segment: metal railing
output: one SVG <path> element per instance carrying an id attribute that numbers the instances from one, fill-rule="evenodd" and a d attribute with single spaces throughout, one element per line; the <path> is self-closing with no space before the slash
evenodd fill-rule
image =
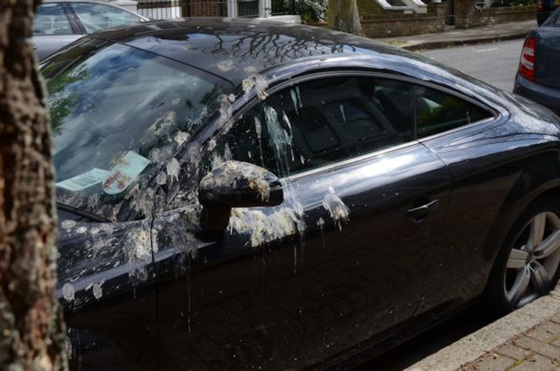
<path id="1" fill-rule="evenodd" d="M 182 12 L 184 0 L 138 0 L 137 8 L 139 13 L 144 16 L 151 19 L 163 19 L 178 18 L 183 16 Z"/>
<path id="2" fill-rule="evenodd" d="M 165 19 L 183 17 L 228 17 L 228 0 L 138 0 L 138 12 L 148 18 L 153 19 Z M 237 13 L 239 17 L 259 17 L 260 9 L 259 0 L 237 0 Z M 271 0 L 271 9 L 269 9 L 271 15 L 282 15 L 295 14 L 295 0 Z"/>
<path id="3" fill-rule="evenodd" d="M 227 4 L 227 0 L 183 0 L 183 17 L 228 17 Z"/>

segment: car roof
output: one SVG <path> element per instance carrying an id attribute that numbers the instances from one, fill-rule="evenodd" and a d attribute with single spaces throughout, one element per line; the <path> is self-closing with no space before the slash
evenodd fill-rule
<path id="1" fill-rule="evenodd" d="M 187 18 L 163 21 L 153 21 L 99 32 L 90 36 L 124 44 L 151 52 L 201 69 L 228 80 L 236 86 L 249 75 L 302 59 L 324 58 L 330 56 L 343 55 L 353 57 L 389 55 L 412 56 L 409 52 L 353 35 L 322 28 L 242 18 Z"/>

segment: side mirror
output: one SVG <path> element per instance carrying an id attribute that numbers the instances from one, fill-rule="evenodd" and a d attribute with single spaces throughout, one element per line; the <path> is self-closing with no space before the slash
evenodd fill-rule
<path id="1" fill-rule="evenodd" d="M 198 198 L 200 203 L 203 207 L 201 218 L 201 226 L 203 230 L 211 232 L 221 232 L 227 228 L 232 207 L 244 207 L 275 206 L 281 204 L 284 199 L 282 186 L 277 176 L 263 168 L 248 163 L 236 161 L 227 161 L 215 168 L 202 179 L 199 185 Z"/>

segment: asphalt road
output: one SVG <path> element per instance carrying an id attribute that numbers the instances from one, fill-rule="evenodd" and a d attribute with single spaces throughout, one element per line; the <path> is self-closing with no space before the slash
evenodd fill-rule
<path id="1" fill-rule="evenodd" d="M 419 53 L 428 57 L 453 67 L 476 78 L 500 88 L 511 92 L 513 88 L 513 84 L 519 61 L 520 55 L 524 40 L 520 39 L 511 41 L 449 48 L 427 51 Z"/>
<path id="2" fill-rule="evenodd" d="M 448 65 L 481 80 L 508 91 L 512 91 L 513 83 L 518 66 L 523 39 L 511 41 L 450 48 L 421 52 L 421 54 Z M 375 370 L 380 371 L 392 371 L 401 370 L 417 362 L 435 352 L 488 324 L 490 319 L 483 315 L 483 311 L 480 307 L 476 306 L 444 322 L 404 344 L 356 369 L 355 371 Z"/>

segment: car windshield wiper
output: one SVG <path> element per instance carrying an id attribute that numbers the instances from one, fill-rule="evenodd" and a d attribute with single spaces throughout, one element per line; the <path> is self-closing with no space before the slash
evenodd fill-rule
<path id="1" fill-rule="evenodd" d="M 73 213 L 77 215 L 82 216 L 89 219 L 93 221 L 102 222 L 109 222 L 111 221 L 107 219 L 76 208 L 59 202 L 57 200 L 56 204 L 57 208 L 66 211 Z"/>

